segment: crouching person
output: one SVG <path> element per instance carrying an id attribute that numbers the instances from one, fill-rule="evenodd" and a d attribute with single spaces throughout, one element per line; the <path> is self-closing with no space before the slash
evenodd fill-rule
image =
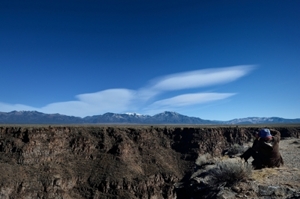
<path id="1" fill-rule="evenodd" d="M 258 131 L 260 132 L 256 134 L 256 138 L 253 143 L 253 146 L 250 148 L 242 155 L 240 157 L 246 161 L 251 157 L 254 159 L 252 163 L 254 169 L 259 169 L 267 167 L 279 167 L 279 166 L 284 164 L 282 157 L 279 151 L 280 132 L 275 130 L 270 131 L 269 129 L 265 128 Z"/>

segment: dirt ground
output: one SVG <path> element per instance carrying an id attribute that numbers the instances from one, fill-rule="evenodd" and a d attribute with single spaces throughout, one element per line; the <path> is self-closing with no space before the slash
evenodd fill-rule
<path id="1" fill-rule="evenodd" d="M 285 138 L 280 141 L 280 152 L 282 156 L 284 161 L 284 166 L 277 168 L 267 168 L 259 170 L 254 170 L 253 175 L 253 180 L 256 180 L 259 184 L 263 185 L 274 186 L 279 186 L 288 187 L 300 191 L 300 138 Z"/>

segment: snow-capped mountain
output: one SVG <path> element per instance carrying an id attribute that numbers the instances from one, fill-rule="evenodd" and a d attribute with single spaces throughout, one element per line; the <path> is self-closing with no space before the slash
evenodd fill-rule
<path id="1" fill-rule="evenodd" d="M 300 119 L 287 119 L 276 117 L 246 117 L 248 118 L 244 118 L 234 119 L 226 122 L 226 124 L 272 124 L 291 123 L 300 123 Z"/>
<path id="2" fill-rule="evenodd" d="M 131 115 L 142 116 L 142 114 L 134 113 L 133 113 L 128 112 L 124 114 Z"/>
<path id="3" fill-rule="evenodd" d="M 191 117 L 183 115 L 180 114 L 175 112 L 166 111 L 161 113 L 160 113 L 153 116 L 152 119 L 153 122 L 159 124 L 167 123 L 176 124 L 213 124 L 213 122 L 209 120 L 205 120 L 195 117 Z"/>
<path id="4" fill-rule="evenodd" d="M 58 114 L 47 114 L 35 111 L 13 111 L 8 113 L 4 112 L 0 112 L 0 124 L 221 124 L 226 125 L 249 124 L 283 124 L 300 123 L 300 119 L 287 119 L 276 117 L 252 117 L 235 119 L 227 121 L 205 120 L 201 119 L 201 118 L 185 116 L 175 112 L 166 111 L 152 116 L 139 114 L 135 113 L 125 113 L 121 114 L 113 113 L 106 113 L 102 115 L 87 116 L 83 118 L 77 117 Z"/>
<path id="5" fill-rule="evenodd" d="M 91 116 L 83 118 L 84 122 L 87 123 L 146 123 L 143 121 L 145 121 L 149 118 L 151 118 L 151 116 L 138 114 L 122 114 L 110 113 L 106 113 L 102 115 L 99 115 Z"/>

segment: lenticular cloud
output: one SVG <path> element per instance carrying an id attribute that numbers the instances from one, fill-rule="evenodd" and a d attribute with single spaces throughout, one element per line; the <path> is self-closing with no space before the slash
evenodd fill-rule
<path id="1" fill-rule="evenodd" d="M 46 113 L 57 113 L 82 117 L 87 116 L 101 114 L 108 112 L 114 112 L 118 113 L 123 112 L 135 112 L 137 111 L 143 113 L 148 110 L 158 110 L 175 110 L 179 107 L 190 107 L 204 103 L 226 99 L 236 94 L 234 93 L 184 93 L 185 89 L 198 88 L 226 83 L 234 81 L 248 74 L 255 66 L 243 65 L 231 67 L 210 69 L 191 71 L 168 75 L 152 80 L 149 85 L 136 90 L 132 90 L 124 88 L 114 89 L 109 89 L 93 93 L 80 94 L 76 96 L 76 100 L 70 101 L 52 103 L 40 108 L 19 104 L 12 104 L 0 103 L 0 110 L 4 111 L 23 110 L 34 110 Z M 183 90 L 179 95 L 166 98 L 162 98 L 163 94 L 175 90 Z"/>
<path id="2" fill-rule="evenodd" d="M 191 94 L 187 94 L 179 95 L 174 97 L 161 100 L 159 100 L 153 103 L 152 106 L 156 106 L 161 107 L 159 106 L 172 107 L 176 107 L 189 106 L 197 104 L 204 103 L 212 101 L 224 99 L 229 97 L 235 95 L 234 93 L 193 93 Z"/>
<path id="3" fill-rule="evenodd" d="M 245 75 L 254 68 L 252 67 L 254 66 L 247 65 L 243 66 L 239 66 L 231 67 L 216 69 L 209 69 L 192 71 L 175 74 L 169 75 L 161 78 L 157 80 L 152 87 L 152 89 L 161 91 L 176 90 L 186 89 L 193 88 L 208 86 L 213 85 L 227 83 L 233 81 Z"/>

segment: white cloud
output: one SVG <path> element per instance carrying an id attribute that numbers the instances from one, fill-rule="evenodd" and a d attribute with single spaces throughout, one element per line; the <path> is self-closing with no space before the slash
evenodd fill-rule
<path id="1" fill-rule="evenodd" d="M 109 90 L 99 91 L 101 92 L 83 94 L 77 95 L 78 101 L 72 101 L 53 103 L 41 108 L 40 111 L 48 113 L 60 113 L 70 115 L 78 116 L 82 116 L 93 115 L 108 112 L 120 112 L 127 111 L 135 97 L 136 92 L 131 90 L 125 89 L 107 89 Z"/>
<path id="2" fill-rule="evenodd" d="M 159 100 L 150 105 L 148 109 L 167 109 L 165 110 L 172 109 L 177 107 L 190 106 L 205 103 L 213 101 L 220 100 L 233 96 L 236 93 L 194 93 L 190 94 L 186 94 L 180 95 L 174 97 L 161 100 Z"/>
<path id="3" fill-rule="evenodd" d="M 212 69 L 200 70 L 185 72 L 166 76 L 159 79 L 154 82 L 152 88 L 154 90 L 162 91 L 177 90 L 193 88 L 208 86 L 219 84 L 227 83 L 235 80 L 242 77 L 248 73 L 253 69 L 253 65 L 244 65 L 240 66 Z"/>
<path id="4" fill-rule="evenodd" d="M 188 89 L 227 83 L 238 79 L 249 73 L 253 68 L 253 66 L 244 66 L 240 66 L 192 71 L 165 76 L 152 81 L 151 86 L 143 87 L 138 90 L 130 90 L 125 88 L 115 89 L 109 89 L 93 93 L 80 94 L 76 96 L 77 100 L 72 101 L 58 102 L 52 103 L 40 108 L 19 104 L 10 104 L 0 103 L 0 111 L 7 112 L 15 110 L 34 110 L 46 113 L 57 113 L 82 117 L 92 115 L 102 114 L 108 112 L 117 112 L 115 113 L 140 111 L 159 110 L 163 109 L 167 110 L 178 107 L 186 107 L 212 101 L 221 100 L 233 96 L 235 93 L 204 93 L 184 94 L 166 99 L 159 99 L 153 103 L 160 94 L 167 91 Z M 152 104 L 149 105 L 150 100 Z"/>
<path id="5" fill-rule="evenodd" d="M 4 112 L 8 112 L 16 110 L 22 110 L 26 111 L 35 110 L 35 108 L 30 106 L 19 104 L 15 104 L 11 105 L 13 104 L 1 103 L 0 101 L 0 111 Z"/>

